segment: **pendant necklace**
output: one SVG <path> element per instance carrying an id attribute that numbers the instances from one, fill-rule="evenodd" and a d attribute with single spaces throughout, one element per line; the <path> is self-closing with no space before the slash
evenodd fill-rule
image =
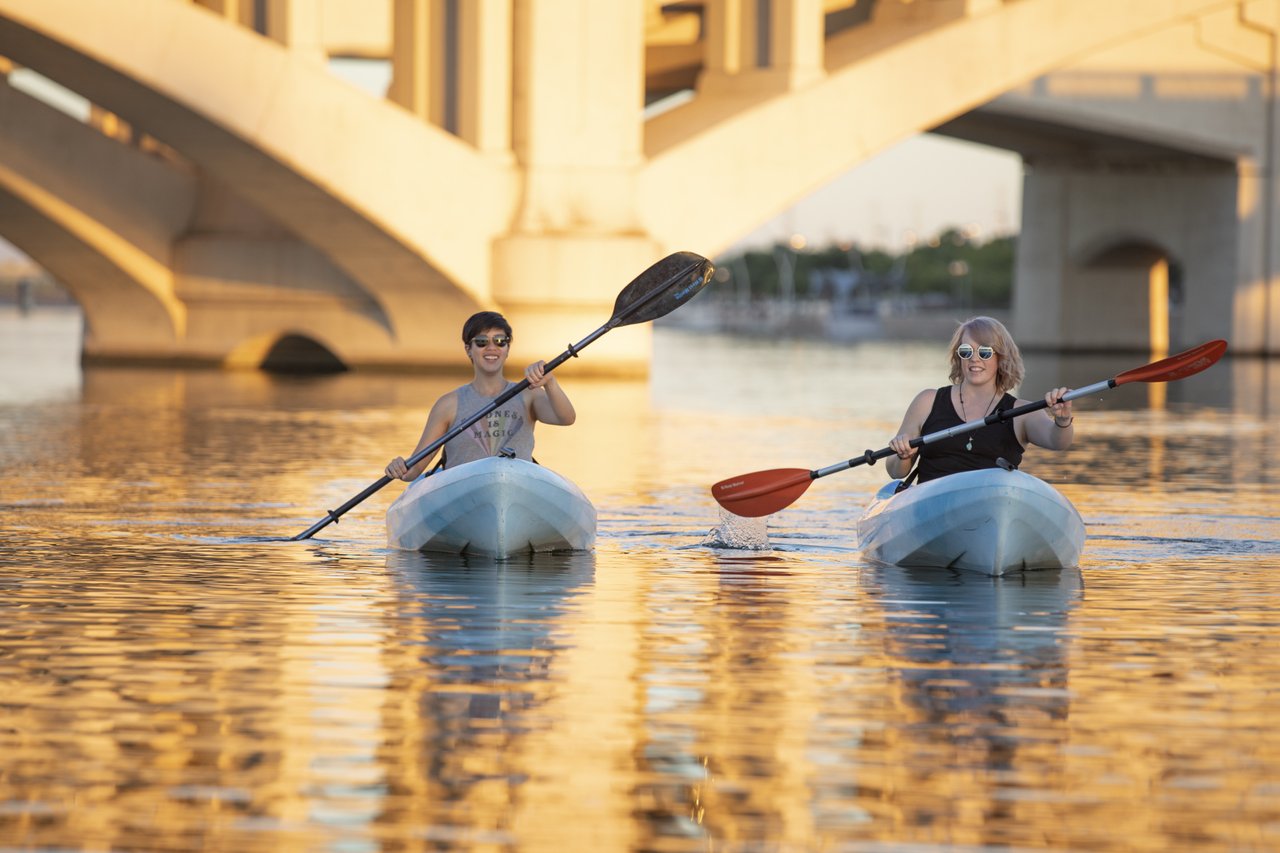
<path id="1" fill-rule="evenodd" d="M 963 382 L 958 389 L 961 407 L 965 422 L 968 422 L 967 412 L 965 408 L 963 393 Z M 994 408 L 999 396 L 998 394 L 992 396 L 991 402 L 983 417 L 986 418 Z M 974 434 L 971 433 L 965 445 L 966 450 L 972 452 Z"/>

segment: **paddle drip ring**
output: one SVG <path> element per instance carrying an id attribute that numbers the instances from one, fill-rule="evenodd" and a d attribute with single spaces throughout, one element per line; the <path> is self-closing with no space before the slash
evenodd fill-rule
<path id="1" fill-rule="evenodd" d="M 866 449 L 862 458 L 865 463 L 869 466 L 874 466 L 877 460 L 874 451 Z"/>
<path id="2" fill-rule="evenodd" d="M 567 345 L 567 350 L 572 357 L 579 357 L 579 353 L 572 343 Z"/>

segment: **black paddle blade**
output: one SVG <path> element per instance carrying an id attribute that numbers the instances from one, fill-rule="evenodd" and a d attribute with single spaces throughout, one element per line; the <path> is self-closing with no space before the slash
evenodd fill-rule
<path id="1" fill-rule="evenodd" d="M 658 261 L 638 276 L 621 291 L 616 299 L 610 325 L 616 327 L 651 321 L 670 313 L 690 300 L 703 288 L 714 271 L 714 265 L 706 258 L 693 252 L 676 252 Z"/>

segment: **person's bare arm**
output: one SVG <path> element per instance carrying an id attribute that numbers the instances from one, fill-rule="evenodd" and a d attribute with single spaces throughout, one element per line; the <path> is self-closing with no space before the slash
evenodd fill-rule
<path id="1" fill-rule="evenodd" d="M 545 372 L 545 362 L 539 361 L 529 365 L 525 372 L 525 378 L 529 381 L 530 389 L 532 410 L 537 421 L 554 425 L 572 425 L 576 420 L 576 411 L 564 390 L 555 377 Z"/>
<path id="2" fill-rule="evenodd" d="M 909 405 L 897 434 L 889 443 L 896 455 L 885 458 L 886 470 L 891 479 L 900 479 L 909 473 L 919 448 L 909 447 L 910 440 L 920 436 L 924 422 L 932 408 L 934 397 L 937 392 L 932 389 L 926 389 L 918 394 Z"/>
<path id="3" fill-rule="evenodd" d="M 456 415 L 457 401 L 455 392 L 450 392 L 440 398 L 432 407 L 420 438 L 410 458 L 443 436 L 450 430 Z M 438 449 L 411 467 L 407 466 L 405 458 L 398 456 L 386 465 L 385 472 L 388 477 L 408 481 L 415 479 L 430 466 L 438 452 Z"/>

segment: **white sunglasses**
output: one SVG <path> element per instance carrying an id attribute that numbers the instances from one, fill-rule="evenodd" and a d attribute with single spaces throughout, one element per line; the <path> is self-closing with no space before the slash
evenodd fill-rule
<path id="1" fill-rule="evenodd" d="M 962 344 L 956 349 L 956 353 L 959 358 L 963 360 L 968 360 L 972 358 L 974 354 L 974 347 L 968 344 Z M 979 358 L 984 361 L 988 360 L 995 355 L 994 349 L 990 346 L 982 345 L 977 348 L 977 354 Z"/>

